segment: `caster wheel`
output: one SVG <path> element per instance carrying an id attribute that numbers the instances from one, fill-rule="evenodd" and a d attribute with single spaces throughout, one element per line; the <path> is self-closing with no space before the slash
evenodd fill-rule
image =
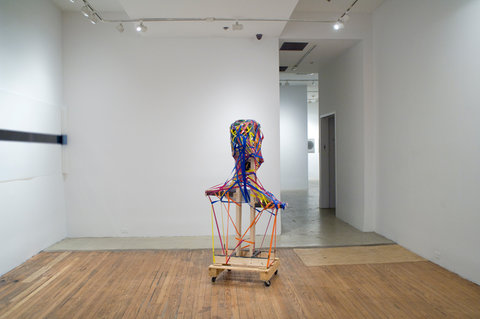
<path id="1" fill-rule="evenodd" d="M 279 274 L 278 273 L 278 269 L 277 269 L 274 274 L 275 275 Z"/>
<path id="2" fill-rule="evenodd" d="M 228 272 L 231 272 L 231 269 L 228 269 Z"/>
<path id="3" fill-rule="evenodd" d="M 264 282 L 264 285 L 267 287 L 269 287 L 271 284 L 270 280 L 268 280 Z"/>
<path id="4" fill-rule="evenodd" d="M 216 277 L 212 277 L 211 280 L 213 282 L 217 281 L 216 280 Z"/>

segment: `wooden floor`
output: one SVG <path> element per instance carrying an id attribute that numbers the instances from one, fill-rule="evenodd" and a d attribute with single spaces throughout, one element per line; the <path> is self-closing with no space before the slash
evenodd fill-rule
<path id="1" fill-rule="evenodd" d="M 221 274 L 215 283 L 211 282 L 207 270 L 211 260 L 210 250 L 137 251 L 70 252 L 41 253 L 0 278 L 0 318 L 231 318 L 480 318 L 480 287 L 428 261 L 398 263 L 322 266 L 306 267 L 292 249 L 281 249 L 279 253 L 281 260 L 279 274 L 273 277 L 271 287 L 265 287 L 254 273 L 226 272 Z"/>

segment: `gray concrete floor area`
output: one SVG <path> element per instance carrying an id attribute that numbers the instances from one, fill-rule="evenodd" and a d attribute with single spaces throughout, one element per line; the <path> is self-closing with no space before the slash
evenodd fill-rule
<path id="1" fill-rule="evenodd" d="M 392 241 L 374 232 L 363 232 L 335 217 L 335 209 L 319 209 L 319 186 L 318 182 L 309 182 L 309 190 L 299 191 L 283 191 L 281 195 L 282 200 L 288 203 L 287 209 L 282 216 L 282 224 L 281 247 L 319 247 L 342 246 L 386 244 L 392 244 Z"/>
<path id="2" fill-rule="evenodd" d="M 318 183 L 310 182 L 308 191 L 285 191 L 281 193 L 282 201 L 289 202 L 286 210 L 281 212 L 282 216 L 282 234 L 277 237 L 277 247 L 323 247 L 382 244 L 389 244 L 394 243 L 386 238 L 373 232 L 362 232 L 348 224 L 336 218 L 334 209 L 319 209 L 319 192 Z M 130 250 L 153 249 L 200 249 L 211 248 L 211 236 L 193 236 L 189 237 L 118 237 L 96 238 L 67 238 L 47 248 L 46 251 L 85 250 Z M 257 235 L 256 243 L 260 243 L 263 238 Z M 264 241 L 269 242 L 268 236 Z"/>

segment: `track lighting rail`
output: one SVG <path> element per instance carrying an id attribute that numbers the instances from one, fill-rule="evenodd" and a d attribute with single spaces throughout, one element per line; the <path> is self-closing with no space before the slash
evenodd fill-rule
<path id="1" fill-rule="evenodd" d="M 229 18 L 207 17 L 205 18 L 152 18 L 130 19 L 106 19 L 100 18 L 101 22 L 112 23 L 133 23 L 142 21 L 145 22 L 212 22 L 216 21 L 223 22 L 281 22 L 305 22 L 328 23 L 333 23 L 337 20 L 326 20 L 304 19 L 277 19 L 255 18 Z"/>
<path id="2" fill-rule="evenodd" d="M 90 4 L 88 0 L 82 0 L 84 7 L 82 8 L 82 12 L 86 11 L 91 13 L 90 15 L 86 15 L 94 25 L 98 21 L 105 23 L 131 23 L 154 22 L 212 22 L 216 21 L 223 22 L 290 22 L 313 23 L 326 23 L 331 24 L 346 20 L 345 18 L 353 7 L 359 0 L 355 0 L 341 16 L 338 20 L 318 19 L 280 19 L 258 18 L 232 18 L 216 17 L 194 18 L 148 18 L 126 19 L 109 19 L 103 18 L 101 14 Z"/>
<path id="3" fill-rule="evenodd" d="M 355 5 L 358 1 L 359 0 L 355 0 L 347 9 L 340 17 L 339 20 L 344 20 L 345 16 L 349 16 L 347 15 L 349 14 L 351 10 Z"/>
<path id="4" fill-rule="evenodd" d="M 292 70 L 295 71 L 299 68 L 298 67 L 307 56 L 317 47 L 317 45 L 313 45 L 297 62 L 293 67 Z"/>

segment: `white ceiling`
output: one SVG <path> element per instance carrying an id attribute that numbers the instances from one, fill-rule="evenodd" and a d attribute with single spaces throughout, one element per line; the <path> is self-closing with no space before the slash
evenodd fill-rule
<path id="1" fill-rule="evenodd" d="M 97 10 L 104 12 L 123 12 L 125 6 L 138 10 L 142 10 L 142 7 L 155 10 L 147 13 L 152 16 L 154 12 L 161 14 L 157 10 L 168 8 L 176 10 L 179 15 L 184 15 L 188 12 L 193 12 L 192 16 L 197 16 L 201 12 L 206 12 L 206 16 L 212 16 L 212 10 L 227 11 L 233 11 L 239 8 L 249 17 L 262 13 L 266 8 L 271 15 L 276 13 L 276 5 L 284 5 L 283 0 L 271 1 L 260 0 L 254 1 L 223 1 L 195 0 L 191 1 L 177 0 L 164 0 L 160 1 L 148 0 L 88 0 Z M 349 7 L 353 0 L 298 0 L 300 1 L 293 0 L 296 5 L 294 13 L 303 12 L 328 13 L 342 13 Z M 384 0 L 359 0 L 353 10 L 358 13 L 370 13 L 381 4 Z M 78 11 L 79 5 L 82 1 L 76 0 L 77 5 L 72 4 L 69 0 L 51 0 L 56 4 L 64 11 Z M 257 7 L 262 9 L 256 12 Z M 213 9 L 211 5 L 217 5 Z M 255 5 L 252 9 L 251 4 Z M 200 8 L 201 11 L 195 11 Z M 290 3 L 293 1 L 286 1 Z M 173 13 L 173 11 L 168 12 Z"/>
<path id="2" fill-rule="evenodd" d="M 162 1 L 148 0 L 119 0 L 129 16 L 137 18 L 144 17 L 150 17 L 203 18 L 207 17 L 226 18 L 273 18 L 288 19 L 295 7 L 297 0 L 239 0 L 166 0 Z M 283 32 L 286 22 L 241 22 L 244 27 L 242 31 L 225 31 L 223 27 L 231 27 L 232 22 L 191 22 L 155 23 L 150 26 L 153 35 L 203 36 L 253 37 L 258 33 L 268 36 L 278 37 Z"/>
<path id="3" fill-rule="evenodd" d="M 300 73 L 317 73 L 323 65 L 357 43 L 360 40 L 344 39 L 327 39 L 305 40 L 285 39 L 281 39 L 279 46 L 284 42 L 308 42 L 309 44 L 305 47 L 303 51 L 280 51 L 279 58 L 280 66 L 289 66 L 286 72 L 291 73 L 291 72 Z M 316 46 L 307 56 L 298 67 L 297 71 L 293 71 L 292 68 L 307 51 L 315 45 Z"/>
<path id="4" fill-rule="evenodd" d="M 277 18 L 281 19 L 296 18 L 325 19 L 326 15 L 336 20 L 350 5 L 354 0 L 241 0 L 98 0 L 89 0 L 92 6 L 106 18 L 112 19 L 121 18 L 137 19 L 142 18 L 205 18 L 209 17 L 238 19 L 245 18 Z M 231 31 L 232 22 L 147 22 L 148 32 L 142 35 L 149 36 L 192 37 L 253 37 L 258 33 L 268 36 L 280 37 L 285 26 L 286 22 L 241 22 L 244 27 L 242 31 Z M 281 39 L 280 44 L 284 41 L 302 41 L 310 43 L 302 52 L 280 52 L 280 65 L 286 65 L 292 67 L 311 46 L 318 45 L 302 63 L 296 72 L 301 73 L 313 73 L 318 72 L 320 66 L 353 45 L 355 40 L 308 40 Z M 381 4 L 383 0 L 359 0 L 351 11 L 355 13 L 370 13 Z M 64 11 L 79 11 L 83 4 L 82 0 L 76 0 L 73 4 L 68 0 L 51 0 Z M 125 28 L 133 28 L 134 24 L 125 24 Z M 223 30 L 226 26 L 230 27 L 229 31 Z"/>
<path id="5" fill-rule="evenodd" d="M 210 17 L 231 19 L 252 18 L 266 18 L 289 19 L 297 3 L 297 0 L 202 0 L 107 0 L 89 0 L 90 4 L 102 15 L 114 18 L 112 11 L 116 11 L 122 19 L 125 13 L 130 19 L 153 18 L 206 18 Z M 204 36 L 213 37 L 253 37 L 258 33 L 268 36 L 279 37 L 287 22 L 241 22 L 244 27 L 241 31 L 231 31 L 231 27 L 234 22 L 202 22 L 144 22 L 149 31 L 144 36 L 194 37 Z M 82 0 L 77 0 L 74 5 L 67 0 L 52 0 L 64 10 L 79 10 L 82 5 Z M 230 31 L 225 31 L 223 27 L 230 27 Z M 125 27 L 130 27 L 126 23 Z"/>
<path id="6" fill-rule="evenodd" d="M 298 42 L 307 42 L 310 44 L 302 51 L 280 51 L 279 57 L 280 66 L 289 66 L 286 72 L 293 72 L 301 74 L 315 73 L 319 72 L 320 68 L 329 61 L 338 56 L 346 50 L 358 42 L 358 40 L 344 39 L 320 39 L 313 40 L 285 39 L 281 38 L 279 46 L 285 41 Z M 354 0 L 300 0 L 291 16 L 292 19 L 318 19 L 337 20 L 350 6 Z M 350 13 L 372 13 L 384 0 L 359 0 L 352 9 Z M 307 51 L 316 44 L 315 48 L 303 61 L 295 72 L 291 69 Z"/>
<path id="7" fill-rule="evenodd" d="M 297 0 L 243 0 L 241 1 L 235 0 L 164 0 L 160 1 L 156 0 L 118 0 L 129 15 L 133 17 L 177 17 L 181 18 L 194 17 L 217 17 L 240 18 L 250 17 L 251 18 L 288 18 L 295 7 Z"/>
<path id="8" fill-rule="evenodd" d="M 121 18 L 137 19 L 142 18 L 205 18 L 209 17 L 224 18 L 276 18 L 281 19 L 309 17 L 313 19 L 318 16 L 324 19 L 325 14 L 337 19 L 351 4 L 354 0 L 244 0 L 240 1 L 236 0 L 89 0 L 92 6 L 103 16 L 110 19 Z M 152 36 L 188 37 L 193 36 L 253 37 L 258 33 L 268 36 L 280 36 L 285 26 L 286 22 L 242 22 L 244 29 L 240 31 L 223 31 L 225 26 L 231 27 L 232 22 L 165 22 L 145 23 L 149 30 L 145 35 Z M 384 0 L 359 0 L 352 11 L 357 12 L 372 12 Z M 64 11 L 79 11 L 83 4 L 83 0 L 76 0 L 73 4 L 68 0 L 51 0 Z M 132 26 L 126 25 L 127 28 Z"/>
<path id="9" fill-rule="evenodd" d="M 353 0 L 333 0 L 329 1 L 325 0 L 300 0 L 297 5 L 295 9 L 295 13 L 303 12 L 314 13 L 343 13 L 353 2 Z M 355 5 L 353 11 L 357 13 L 370 13 L 380 5 L 384 0 L 359 0 Z"/>
<path id="10" fill-rule="evenodd" d="M 103 12 L 123 12 L 123 8 L 119 1 L 120 0 L 92 0 L 88 2 L 90 2 L 98 11 Z M 69 0 L 50 0 L 55 4 L 64 11 L 79 11 L 79 8 L 83 5 L 81 0 L 75 0 L 75 3 L 72 4 Z"/>

